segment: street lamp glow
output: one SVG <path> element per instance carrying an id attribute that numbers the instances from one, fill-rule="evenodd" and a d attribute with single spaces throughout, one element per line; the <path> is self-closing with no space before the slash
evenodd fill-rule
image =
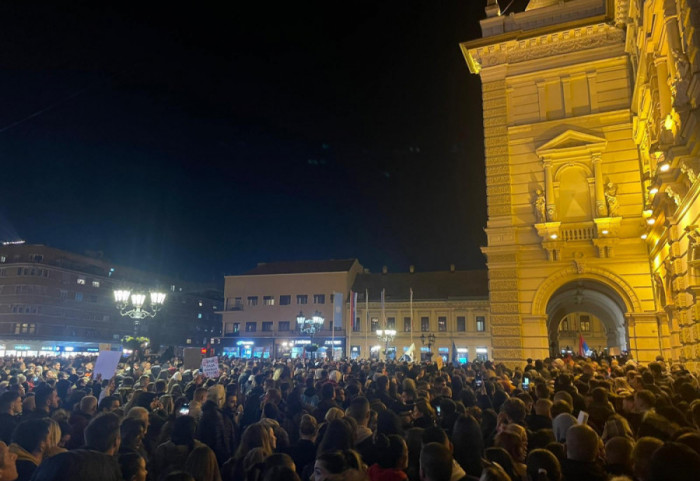
<path id="1" fill-rule="evenodd" d="M 649 190 L 649 194 L 651 195 L 655 195 L 657 194 L 659 190 L 658 187 L 654 186 Z"/>
<path id="2" fill-rule="evenodd" d="M 604 235 L 608 235 L 609 233 L 609 231 L 607 230 L 602 230 L 602 234 Z"/>
<path id="3" fill-rule="evenodd" d="M 647 222 L 648 225 L 654 225 L 655 223 L 655 219 L 653 218 L 648 218 L 646 222 Z"/>
<path id="4" fill-rule="evenodd" d="M 641 235 L 641 239 L 645 240 L 647 239 L 647 235 L 646 233 Z"/>
<path id="5" fill-rule="evenodd" d="M 551 234 L 550 237 L 551 239 L 556 240 L 558 237 L 558 235 L 556 234 Z"/>
<path id="6" fill-rule="evenodd" d="M 166 294 L 161 292 L 151 292 L 150 294 L 151 304 L 156 305 L 161 305 L 165 302 Z"/>
<path id="7" fill-rule="evenodd" d="M 661 164 L 660 163 L 659 170 L 662 172 L 668 172 L 670 169 L 670 164 L 667 162 L 665 162 Z"/>
<path id="8" fill-rule="evenodd" d="M 144 305 L 146 297 L 145 294 L 143 294 L 135 293 L 131 295 L 131 301 L 135 308 L 139 309 Z"/>
<path id="9" fill-rule="evenodd" d="M 129 300 L 131 293 L 129 290 L 115 290 L 114 292 L 115 302 L 120 303 L 125 303 Z"/>

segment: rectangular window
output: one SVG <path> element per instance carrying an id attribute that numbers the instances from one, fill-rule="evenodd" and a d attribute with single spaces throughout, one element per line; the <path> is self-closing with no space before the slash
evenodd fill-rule
<path id="1" fill-rule="evenodd" d="M 76 292 L 75 295 L 75 300 L 80 302 L 81 301 L 83 300 L 83 294 L 80 292 Z"/>
<path id="2" fill-rule="evenodd" d="M 256 332 L 257 328 L 257 323 L 255 322 L 247 322 L 246 325 L 246 332 Z"/>
<path id="3" fill-rule="evenodd" d="M 271 332 L 273 329 L 273 322 L 272 322 L 267 321 L 262 323 L 262 331 L 267 332 Z"/>
<path id="4" fill-rule="evenodd" d="M 379 329 L 379 319 L 377 318 L 371 318 L 371 331 L 374 332 Z"/>
<path id="5" fill-rule="evenodd" d="M 36 324 L 34 323 L 16 323 L 14 329 L 14 333 L 17 334 L 35 334 L 36 330 Z"/>
<path id="6" fill-rule="evenodd" d="M 297 295 L 296 298 L 296 303 L 299 305 L 304 305 L 308 303 L 308 296 L 306 295 Z"/>
<path id="7" fill-rule="evenodd" d="M 581 315 L 580 318 L 580 327 L 582 332 L 590 332 L 591 328 L 590 321 L 590 317 L 587 315 Z"/>
<path id="8" fill-rule="evenodd" d="M 81 285 L 85 285 L 86 284 L 86 280 L 83 278 L 78 278 L 77 280 L 77 284 Z"/>
<path id="9" fill-rule="evenodd" d="M 240 329 L 240 323 L 234 323 L 233 326 L 233 332 L 235 333 L 239 333 Z"/>
<path id="10" fill-rule="evenodd" d="M 396 328 L 396 322 L 395 317 L 388 317 L 387 320 L 387 329 L 391 329 L 395 330 Z"/>
<path id="11" fill-rule="evenodd" d="M 291 303 L 291 295 L 281 295 L 280 298 L 280 302 L 279 300 L 280 305 L 290 305 Z"/>
<path id="12" fill-rule="evenodd" d="M 274 296 L 265 296 L 263 297 L 264 305 L 269 306 L 274 306 L 275 304 L 275 300 Z"/>
<path id="13" fill-rule="evenodd" d="M 421 317 L 421 331 L 424 332 L 428 332 L 430 329 L 429 317 Z"/>
<path id="14" fill-rule="evenodd" d="M 476 316 L 476 328 L 477 332 L 485 332 L 485 316 Z"/>
<path id="15" fill-rule="evenodd" d="M 564 318 L 560 323 L 559 327 L 559 331 L 561 332 L 565 332 L 569 330 L 569 325 L 568 318 Z"/>
<path id="16" fill-rule="evenodd" d="M 353 326 L 353 331 L 356 332 L 360 331 L 361 325 L 361 319 L 360 317 L 356 317 L 355 322 Z"/>
<path id="17" fill-rule="evenodd" d="M 279 324 L 279 331 L 290 331 L 290 322 L 288 321 L 280 321 Z"/>
<path id="18" fill-rule="evenodd" d="M 6 256 L 0 256 L 0 263 L 5 263 L 6 261 Z"/>
<path id="19" fill-rule="evenodd" d="M 67 299 L 68 295 L 68 291 L 66 290 L 61 289 L 59 292 L 60 294 L 60 298 L 63 299 Z"/>
<path id="20" fill-rule="evenodd" d="M 248 297 L 247 298 L 247 302 L 248 306 L 257 306 L 258 304 L 258 296 L 250 296 Z"/>
<path id="21" fill-rule="evenodd" d="M 465 332 L 466 330 L 466 320 L 465 316 L 459 316 L 456 318 L 457 322 L 457 331 L 460 332 Z"/>
<path id="22" fill-rule="evenodd" d="M 202 313 L 198 313 L 197 316 L 198 319 L 202 319 Z"/>
<path id="23" fill-rule="evenodd" d="M 404 317 L 403 322 L 404 320 L 404 332 L 411 332 L 411 318 L 409 317 Z"/>
<path id="24" fill-rule="evenodd" d="M 438 319 L 438 331 L 443 332 L 447 331 L 447 318 L 444 316 L 439 316 Z"/>
<path id="25" fill-rule="evenodd" d="M 325 294 L 314 294 L 313 297 L 313 303 L 316 304 L 325 304 Z"/>
<path id="26" fill-rule="evenodd" d="M 92 286 L 96 288 L 99 288 L 100 286 L 100 282 L 98 281 L 92 281 Z"/>

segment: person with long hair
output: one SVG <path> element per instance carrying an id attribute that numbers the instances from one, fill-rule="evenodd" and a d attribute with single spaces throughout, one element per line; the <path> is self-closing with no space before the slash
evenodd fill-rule
<path id="1" fill-rule="evenodd" d="M 159 479 L 163 476 L 173 471 L 183 470 L 188 457 L 194 449 L 204 445 L 194 438 L 196 426 L 196 421 L 190 416 L 181 416 L 174 421 L 170 439 L 157 447 L 152 458 L 150 468 L 153 479 Z"/>
<path id="2" fill-rule="evenodd" d="M 454 457 L 458 464 L 471 476 L 478 476 L 482 469 L 482 464 L 481 460 L 484 448 L 482 432 L 479 424 L 473 416 L 469 415 L 460 415 L 455 422 L 453 429 L 451 441 L 454 447 Z"/>
<path id="3" fill-rule="evenodd" d="M 258 422 L 248 426 L 243 433 L 238 448 L 233 456 L 222 466 L 221 471 L 222 477 L 224 481 L 238 481 L 244 478 L 244 459 L 249 452 L 255 448 L 261 448 L 264 455 L 263 459 L 273 453 L 276 447 L 276 440 L 272 428 Z"/>
<path id="4" fill-rule="evenodd" d="M 414 428 L 415 427 L 426 429 L 434 426 L 436 422 L 437 417 L 434 409 L 427 399 L 423 397 L 416 399 L 412 414 Z"/>
<path id="5" fill-rule="evenodd" d="M 222 481 L 215 453 L 207 446 L 197 446 L 189 455 L 185 464 L 185 471 L 189 472 L 195 479 L 195 481 Z"/>
<path id="6" fill-rule="evenodd" d="M 382 434 L 378 434 L 376 438 L 375 445 L 378 452 L 378 462 L 370 467 L 367 473 L 369 477 L 370 481 L 404 481 L 408 479 L 405 471 L 408 466 L 408 449 L 406 443 L 402 437 L 395 435 L 386 436 Z"/>

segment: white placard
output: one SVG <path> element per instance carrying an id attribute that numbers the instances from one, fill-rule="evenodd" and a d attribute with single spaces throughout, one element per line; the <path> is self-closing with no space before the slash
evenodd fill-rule
<path id="1" fill-rule="evenodd" d="M 215 378 L 219 376 L 219 369 L 218 356 L 207 358 L 202 359 L 201 367 L 203 372 L 204 376 L 211 378 Z"/>
<path id="2" fill-rule="evenodd" d="M 98 375 L 102 379 L 110 379 L 115 375 L 118 364 L 121 358 L 121 351 L 113 351 L 103 350 L 105 351 L 100 351 L 93 371 L 93 379 L 97 379 Z"/>

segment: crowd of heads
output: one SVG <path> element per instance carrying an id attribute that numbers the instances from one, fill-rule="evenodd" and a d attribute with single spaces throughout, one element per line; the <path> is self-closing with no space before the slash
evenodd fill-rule
<path id="1" fill-rule="evenodd" d="M 635 480 L 650 481 L 696 479 L 700 470 L 700 391 L 696 374 L 660 358 L 646 365 L 612 358 L 544 359 L 513 366 L 485 362 L 446 364 L 367 360 L 220 359 L 219 376 L 207 379 L 198 369 L 184 369 L 181 358 L 124 360 L 111 380 L 92 376 L 94 358 L 0 358 L 0 481 L 78 481 L 82 480 L 133 481 L 466 481 L 470 480 L 521 481 Z"/>

